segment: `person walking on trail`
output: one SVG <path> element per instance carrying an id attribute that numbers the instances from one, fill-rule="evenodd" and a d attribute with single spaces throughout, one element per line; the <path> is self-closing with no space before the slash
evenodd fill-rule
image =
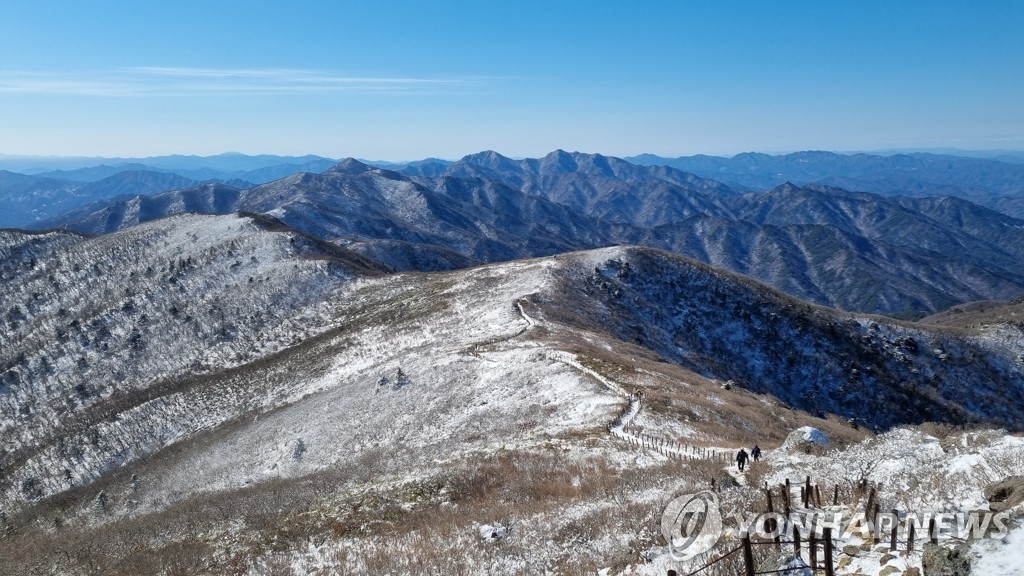
<path id="1" fill-rule="evenodd" d="M 737 454 L 736 459 L 739 471 L 743 472 L 748 459 L 748 455 L 745 449 L 741 448 Z"/>
<path id="2" fill-rule="evenodd" d="M 761 454 L 761 450 L 758 445 L 757 446 L 756 443 L 751 452 L 751 455 L 753 462 L 758 462 L 760 458 Z"/>

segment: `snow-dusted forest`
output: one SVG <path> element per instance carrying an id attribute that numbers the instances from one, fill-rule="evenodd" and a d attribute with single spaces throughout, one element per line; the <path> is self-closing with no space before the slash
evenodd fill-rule
<path id="1" fill-rule="evenodd" d="M 941 421 L 953 426 L 1019 423 L 1021 379 L 1021 329 L 1004 324 L 973 335 L 845 314 L 801 303 L 752 281 L 650 249 L 612 248 L 443 273 L 389 274 L 370 260 L 255 217 L 180 215 L 93 239 L 68 233 L 3 232 L 4 325 L 2 351 L 1 549 L 17 572 L 103 573 L 366 572 L 530 573 L 609 570 L 653 574 L 672 563 L 659 547 L 658 517 L 672 495 L 731 479 L 724 469 L 737 446 L 780 446 L 790 430 L 807 424 L 823 429 L 842 453 L 817 462 L 774 457 L 750 471 L 759 478 L 812 473 L 837 482 L 863 442 L 894 425 Z M 974 499 L 997 472 L 972 475 L 945 499 Z M 722 498 L 750 499 L 754 478 Z M 913 466 L 899 473 L 915 479 Z"/>

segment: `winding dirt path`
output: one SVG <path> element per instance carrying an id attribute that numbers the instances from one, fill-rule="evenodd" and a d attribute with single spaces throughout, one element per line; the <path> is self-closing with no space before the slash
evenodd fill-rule
<path id="1" fill-rule="evenodd" d="M 552 360 L 563 363 L 596 380 L 612 392 L 627 399 L 627 403 L 616 419 L 608 427 L 609 433 L 637 448 L 653 450 L 669 458 L 688 459 L 721 459 L 727 462 L 731 450 L 711 449 L 701 449 L 672 440 L 643 433 L 634 432 L 630 427 L 643 406 L 643 398 L 640 394 L 629 392 L 625 386 L 580 363 L 575 355 L 562 351 L 550 351 L 546 354 Z M 528 314 L 523 305 L 523 299 L 518 299 L 514 305 L 527 325 L 523 330 L 508 338 L 515 338 L 540 325 L 539 321 Z"/>

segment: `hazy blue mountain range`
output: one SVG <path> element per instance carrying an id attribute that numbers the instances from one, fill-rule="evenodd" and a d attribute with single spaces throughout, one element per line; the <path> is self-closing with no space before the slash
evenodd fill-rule
<path id="1" fill-rule="evenodd" d="M 317 155 L 295 156 L 261 155 L 249 155 L 231 152 L 211 156 L 179 155 L 127 158 L 87 157 L 55 157 L 0 155 L 0 168 L 32 175 L 60 170 L 65 171 L 96 167 L 105 165 L 110 167 L 141 166 L 163 170 L 182 171 L 209 169 L 221 172 L 241 172 L 261 169 L 271 166 L 287 164 L 301 165 L 330 159 Z"/>
<path id="2" fill-rule="evenodd" d="M 619 244 L 639 244 L 661 248 L 752 276 L 800 298 L 845 309 L 882 313 L 933 312 L 961 302 L 986 299 L 1005 300 L 1024 294 L 1024 222 L 956 198 L 909 198 L 850 192 L 830 187 L 785 185 L 762 192 L 740 193 L 722 184 L 666 167 L 643 167 L 605 156 L 557 151 L 541 159 L 513 160 L 491 152 L 472 155 L 450 165 L 441 177 L 408 176 L 349 159 L 320 174 L 301 173 L 246 190 L 214 185 L 97 203 L 37 224 L 38 228 L 55 227 L 93 234 L 108 233 L 172 214 L 189 212 L 265 214 L 292 228 L 352 249 L 395 270 L 448 270 L 472 265 Z"/>
<path id="3" fill-rule="evenodd" d="M 46 172 L 38 174 L 37 176 L 85 182 L 93 182 L 124 171 L 146 171 L 172 173 L 195 180 L 202 181 L 216 180 L 221 181 L 239 181 L 250 182 L 254 184 L 268 182 L 294 173 L 308 171 L 317 172 L 322 171 L 334 165 L 336 161 L 323 159 L 300 163 L 275 164 L 248 170 L 220 170 L 208 167 L 194 168 L 170 168 L 134 163 L 112 166 L 104 165 L 73 170 Z"/>
<path id="4" fill-rule="evenodd" d="M 939 148 L 892 149 L 870 150 L 863 150 L 859 152 L 882 156 L 890 156 L 900 154 L 927 154 L 986 159 L 1019 164 L 1024 164 L 1024 151 L 1004 149 L 982 150 L 974 150 L 958 148 Z"/>
<path id="5" fill-rule="evenodd" d="M 72 207 L 64 204 L 80 184 L 73 182 L 49 178 L 36 177 L 4 170 L 0 171 L 0 227 L 12 227 L 25 226 L 41 217 L 52 217 Z"/>
<path id="6" fill-rule="evenodd" d="M 638 164 L 679 166 L 685 170 L 661 168 L 662 174 L 631 169 L 630 163 L 597 155 L 584 155 L 610 162 L 607 166 L 584 166 L 588 181 L 580 183 L 579 170 L 570 169 L 574 159 L 559 151 L 544 158 L 513 160 L 492 152 L 477 153 L 455 162 L 434 158 L 402 163 L 375 161 L 362 163 L 400 172 L 413 178 L 434 178 L 444 175 L 463 177 L 474 175 L 497 180 L 531 193 L 535 191 L 551 199 L 589 213 L 644 225 L 657 224 L 661 214 L 629 214 L 636 186 L 643 184 L 646 195 L 661 194 L 670 211 L 688 210 L 691 214 L 712 212 L 722 206 L 698 205 L 708 198 L 678 197 L 672 186 L 701 190 L 701 182 L 724 194 L 771 188 L 788 181 L 799 184 L 822 183 L 848 189 L 909 196 L 957 196 L 1016 217 L 1024 217 L 1024 195 L 1021 191 L 1021 164 L 1012 152 L 994 150 L 983 158 L 919 153 L 884 156 L 863 154 L 846 155 L 823 152 L 804 152 L 781 156 L 742 154 L 732 158 L 699 156 L 671 159 L 642 154 L 632 160 Z M 119 195 L 94 189 L 87 196 L 73 195 L 65 202 L 53 201 L 85 183 L 96 182 L 126 171 L 174 173 L 197 182 L 217 181 L 242 189 L 302 172 L 320 173 L 334 166 L 337 160 L 311 155 L 296 157 L 229 153 L 207 157 L 178 155 L 146 158 L 59 158 L 0 156 L 0 168 L 43 179 L 31 184 L 0 178 L 0 226 L 24 226 L 93 200 Z M 26 206 L 25 198 L 10 199 L 28 188 L 45 201 L 38 206 Z M 147 194 L 168 189 L 161 186 L 144 186 L 128 193 Z M 728 187 L 717 181 L 733 182 Z"/>
<path id="7" fill-rule="evenodd" d="M 808 151 L 778 156 L 758 153 L 739 154 L 730 158 L 700 155 L 687 157 L 667 158 L 646 154 L 626 159 L 641 165 L 665 165 L 737 186 L 755 190 L 774 187 L 788 181 L 798 184 L 819 183 L 853 190 L 892 195 L 927 196 L 958 196 L 989 207 L 1012 210 L 1009 214 L 1020 217 L 1019 204 L 1004 202 L 1005 198 L 1024 198 L 1024 164 L 1000 161 L 995 159 L 917 153 L 883 156 L 868 154 L 848 155 L 816 151 Z"/>
<path id="8" fill-rule="evenodd" d="M 310 155 L 298 157 L 267 155 L 247 155 L 235 153 L 227 153 L 214 156 L 193 156 L 177 155 L 141 158 L 61 158 L 0 156 L 0 169 L 21 173 L 27 175 L 77 182 L 95 182 L 125 171 L 147 171 L 172 173 L 197 181 L 237 181 L 256 184 L 268 182 L 299 172 L 321 172 L 336 164 L 338 160 Z"/>
<path id="9" fill-rule="evenodd" d="M 165 191 L 197 186 L 199 182 L 173 173 L 144 170 L 122 171 L 93 182 L 75 182 L 46 177 L 25 175 L 0 171 L 0 227 L 26 227 L 34 223 L 97 201 L 104 201 L 121 196 L 149 195 Z"/>

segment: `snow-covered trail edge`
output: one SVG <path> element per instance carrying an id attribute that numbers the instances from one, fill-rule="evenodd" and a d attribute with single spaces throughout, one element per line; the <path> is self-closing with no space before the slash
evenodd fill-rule
<path id="1" fill-rule="evenodd" d="M 582 364 L 575 355 L 567 351 L 547 351 L 547 356 L 552 360 L 569 366 L 580 372 L 589 376 L 617 395 L 626 398 L 627 403 L 620 414 L 607 428 L 611 434 L 633 446 L 643 449 L 651 449 L 669 458 L 694 459 L 695 453 L 692 448 L 668 439 L 631 431 L 630 428 L 643 406 L 643 397 L 640 391 L 630 392 L 621 384 Z M 519 336 L 533 328 L 541 326 L 541 322 L 527 314 L 520 298 L 514 305 L 527 325 L 523 331 L 513 337 Z M 730 453 L 731 449 L 710 448 L 706 453 L 706 459 L 719 458 L 726 453 Z"/>

